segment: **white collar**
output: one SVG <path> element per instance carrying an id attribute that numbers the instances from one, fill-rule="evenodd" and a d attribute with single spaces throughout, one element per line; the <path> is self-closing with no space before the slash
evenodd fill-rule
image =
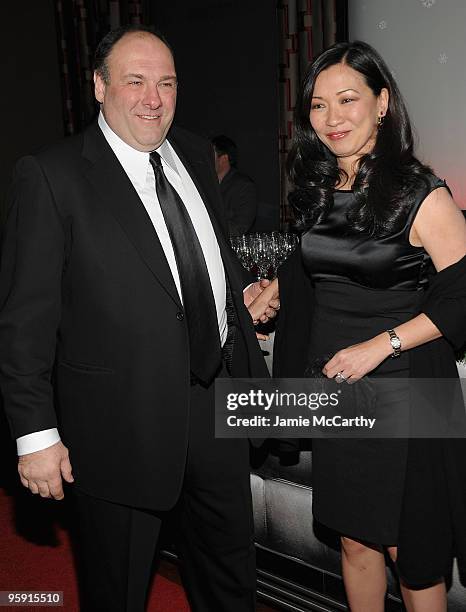
<path id="1" fill-rule="evenodd" d="M 98 124 L 104 136 L 121 164 L 128 175 L 132 176 L 137 183 L 142 186 L 145 184 L 148 166 L 149 166 L 149 153 L 136 150 L 120 138 L 111 128 L 106 121 L 101 110 L 98 119 Z M 158 152 L 163 162 L 169 166 L 174 172 L 179 173 L 170 143 L 165 139 L 160 146 L 154 151 Z"/>

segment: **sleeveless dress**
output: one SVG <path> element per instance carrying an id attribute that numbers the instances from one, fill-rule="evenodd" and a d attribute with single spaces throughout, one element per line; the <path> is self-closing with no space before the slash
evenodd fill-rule
<path id="1" fill-rule="evenodd" d="M 308 360 L 309 364 L 324 363 L 338 350 L 367 340 L 416 316 L 426 287 L 432 264 L 426 250 L 409 244 L 409 234 L 412 224 L 422 202 L 431 191 L 446 184 L 439 179 L 431 176 L 429 188 L 422 190 L 406 217 L 404 227 L 395 234 L 379 238 L 353 231 L 348 227 L 346 212 L 354 201 L 353 192 L 335 190 L 333 205 L 325 218 L 302 235 L 301 246 L 304 266 L 314 285 L 316 306 L 312 322 Z M 408 444 L 407 439 L 314 439 L 313 444 L 313 462 L 314 516 L 320 522 L 344 535 L 380 545 L 397 545 L 405 481 Z M 386 358 L 369 376 L 409 378 L 409 353 L 403 351 L 398 358 Z"/>

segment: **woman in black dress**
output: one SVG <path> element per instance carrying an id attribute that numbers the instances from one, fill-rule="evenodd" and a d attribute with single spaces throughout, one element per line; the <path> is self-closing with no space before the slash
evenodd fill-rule
<path id="1" fill-rule="evenodd" d="M 313 62 L 305 76 L 296 111 L 294 144 L 289 159 L 289 172 L 295 188 L 289 198 L 303 231 L 300 253 L 279 272 L 281 315 L 275 343 L 275 375 L 303 377 L 306 367 L 324 357 L 322 373 L 340 383 L 357 381 L 365 375 L 395 377 L 457 376 L 452 345 L 466 341 L 466 224 L 444 183 L 414 156 L 409 117 L 393 77 L 378 53 L 364 42 L 334 44 Z M 343 577 L 352 612 L 383 612 L 386 587 L 384 551 L 397 561 L 404 601 L 409 612 L 445 612 L 446 601 L 445 577 L 455 548 L 466 550 L 465 510 L 464 440 L 447 445 L 445 440 L 318 440 L 313 443 L 314 514 L 317 520 L 341 534 Z"/>

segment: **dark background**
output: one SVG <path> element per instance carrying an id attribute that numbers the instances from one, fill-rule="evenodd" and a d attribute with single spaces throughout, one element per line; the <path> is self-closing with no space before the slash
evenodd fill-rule
<path id="1" fill-rule="evenodd" d="M 25 2 L 9 3 L 2 16 L 0 31 L 0 49 L 2 84 L 0 98 L 0 109 L 2 140 L 0 151 L 0 195 L 4 196 L 9 184 L 14 162 L 21 156 L 36 149 L 43 144 L 59 139 L 64 134 L 54 7 L 53 0 L 34 1 L 30 0 Z"/>
<path id="2" fill-rule="evenodd" d="M 164 32 L 174 49 L 180 83 L 176 123 L 207 137 L 224 133 L 235 140 L 239 149 L 239 168 L 253 178 L 258 189 L 260 204 L 257 228 L 266 231 L 279 228 L 279 177 L 278 140 L 279 119 L 277 23 L 276 3 L 269 0 L 169 0 L 161 2 L 154 0 L 148 7 L 148 22 Z M 0 196 L 3 200 L 8 188 L 14 163 L 19 157 L 63 136 L 64 131 L 55 10 L 55 0 L 28 0 L 20 3 L 8 3 L 8 18 L 2 20 L 0 50 L 2 61 L 3 84 L 0 105 L 3 133 L 0 163 Z"/>

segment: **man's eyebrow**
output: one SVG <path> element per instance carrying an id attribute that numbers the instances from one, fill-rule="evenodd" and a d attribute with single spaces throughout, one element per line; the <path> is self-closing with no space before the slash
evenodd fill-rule
<path id="1" fill-rule="evenodd" d="M 123 78 L 133 78 L 142 79 L 144 78 L 143 75 L 134 73 L 127 73 L 129 74 L 125 74 Z"/>
<path id="2" fill-rule="evenodd" d="M 133 78 L 144 80 L 146 77 L 144 75 L 137 73 L 128 73 L 123 76 L 124 79 Z M 177 80 L 177 79 L 176 75 L 164 75 L 159 78 L 159 83 L 160 81 L 173 80 Z"/>

